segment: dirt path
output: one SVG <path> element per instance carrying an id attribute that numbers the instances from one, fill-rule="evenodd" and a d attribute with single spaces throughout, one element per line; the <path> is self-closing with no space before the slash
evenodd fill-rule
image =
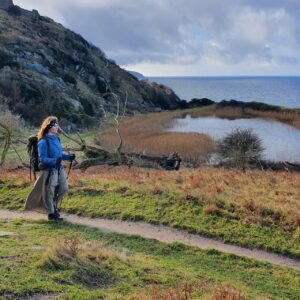
<path id="1" fill-rule="evenodd" d="M 132 235 L 139 235 L 145 238 L 155 239 L 165 243 L 178 242 L 195 246 L 202 249 L 216 249 L 220 251 L 259 260 L 300 270 L 300 260 L 290 258 L 280 255 L 261 250 L 253 249 L 249 249 L 237 246 L 226 244 L 216 240 L 202 237 L 198 235 L 185 232 L 159 225 L 153 225 L 141 222 L 133 222 L 93 218 L 81 217 L 69 214 L 63 214 L 64 219 L 70 223 L 79 224 L 99 229 L 104 232 L 114 232 Z M 19 212 L 0 209 L 0 218 L 5 219 L 27 218 L 32 219 L 46 219 L 45 215 L 33 212 Z"/>

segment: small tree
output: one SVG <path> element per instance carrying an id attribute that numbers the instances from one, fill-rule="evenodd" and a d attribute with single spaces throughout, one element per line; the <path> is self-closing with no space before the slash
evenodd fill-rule
<path id="1" fill-rule="evenodd" d="M 236 166 L 245 170 L 246 166 L 252 162 L 256 162 L 261 159 L 262 153 L 264 149 L 262 145 L 261 139 L 253 133 L 251 129 L 241 129 L 237 128 L 222 139 L 218 144 L 218 151 L 220 155 L 224 158 L 228 158 L 234 162 Z"/>

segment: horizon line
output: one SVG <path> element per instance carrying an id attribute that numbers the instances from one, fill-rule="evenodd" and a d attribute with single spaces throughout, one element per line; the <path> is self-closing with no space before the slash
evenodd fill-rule
<path id="1" fill-rule="evenodd" d="M 223 77 L 221 78 L 228 77 L 300 77 L 300 73 L 299 75 L 145 75 L 141 73 L 144 77 L 148 78 L 157 77 L 167 77 L 165 78 L 180 77 L 192 78 L 199 77 Z M 137 73 L 139 73 L 138 71 Z"/>

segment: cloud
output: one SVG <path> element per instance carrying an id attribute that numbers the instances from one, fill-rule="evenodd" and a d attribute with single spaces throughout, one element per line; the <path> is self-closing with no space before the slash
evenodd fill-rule
<path id="1" fill-rule="evenodd" d="M 259 66 L 298 65 L 300 57 L 300 38 L 298 34 L 300 27 L 298 16 L 300 12 L 300 4 L 295 0 L 227 0 L 225 4 L 223 0 L 200 1 L 196 0 L 142 0 L 138 1 L 132 0 L 54 0 L 50 2 L 45 0 L 34 1 L 30 0 L 15 1 L 15 3 L 27 8 L 37 8 L 41 14 L 48 15 L 75 31 L 100 48 L 110 57 L 120 64 L 126 66 L 144 66 L 155 65 L 175 66 L 182 66 L 178 69 L 190 70 L 193 66 L 214 68 L 216 66 L 230 67 L 235 66 Z"/>

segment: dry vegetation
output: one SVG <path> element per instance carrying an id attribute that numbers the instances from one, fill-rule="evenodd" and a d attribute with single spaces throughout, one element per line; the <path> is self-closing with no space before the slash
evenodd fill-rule
<path id="1" fill-rule="evenodd" d="M 153 113 L 145 115 L 140 115 L 123 121 L 120 126 L 120 130 L 123 140 L 123 149 L 127 151 L 151 155 L 167 155 L 173 152 L 178 152 L 185 162 L 189 162 L 204 161 L 209 153 L 213 152 L 215 148 L 214 141 L 209 137 L 207 135 L 195 133 L 186 133 L 166 132 L 166 130 L 170 125 L 173 119 L 182 115 L 182 111 L 171 112 Z M 108 148 L 115 148 L 119 141 L 114 129 L 110 129 L 98 135 L 96 139 L 97 143 Z"/>
<path id="2" fill-rule="evenodd" d="M 212 115 L 222 118 L 234 119 L 243 118 L 253 118 L 257 117 L 261 118 L 270 119 L 286 123 L 296 128 L 300 129 L 300 110 L 293 110 L 271 111 L 260 111 L 248 108 L 234 107 L 222 107 L 210 106 L 204 109 L 197 109 L 189 110 L 189 114 L 193 117 L 207 116 Z"/>
<path id="3" fill-rule="evenodd" d="M 142 192 L 152 194 L 167 194 L 178 193 L 182 199 L 190 200 L 200 202 L 204 205 L 204 211 L 208 214 L 228 214 L 228 211 L 232 210 L 232 217 L 237 217 L 247 223 L 262 224 L 277 224 L 287 228 L 291 227 L 295 228 L 300 226 L 300 174 L 296 173 L 264 171 L 248 171 L 246 172 L 221 168 L 217 169 L 216 168 L 204 167 L 194 170 L 184 169 L 178 172 L 170 172 L 159 170 L 151 170 L 134 168 L 130 169 L 125 167 L 116 168 L 98 167 L 88 168 L 83 181 L 98 182 L 99 176 L 104 183 L 106 180 L 116 182 L 124 186 L 129 186 Z M 82 180 L 82 174 L 78 172 L 72 174 L 72 184 L 77 186 L 81 184 Z M 300 230 L 297 230 L 298 234 L 300 239 Z"/>
<path id="4" fill-rule="evenodd" d="M 120 127 L 120 131 L 123 138 L 123 149 L 126 151 L 131 151 L 151 155 L 166 155 L 175 151 L 179 153 L 185 163 L 200 163 L 206 160 L 208 155 L 214 151 L 216 146 L 213 140 L 208 135 L 197 133 L 189 133 L 167 132 L 166 130 L 171 127 L 173 121 L 177 118 L 181 118 L 188 114 L 194 117 L 209 116 L 213 115 L 217 117 L 230 119 L 247 118 L 254 118 L 256 117 L 275 120 L 300 128 L 300 112 L 297 110 L 284 110 L 279 112 L 273 111 L 261 111 L 245 108 L 224 107 L 218 108 L 214 105 L 201 108 L 146 114 L 133 117 L 122 121 Z M 119 140 L 113 128 L 100 133 L 96 138 L 96 142 L 100 145 L 113 149 L 118 145 Z"/>
<path id="5" fill-rule="evenodd" d="M 300 239 L 300 173 L 295 173 L 251 170 L 246 172 L 239 170 L 231 170 L 223 168 L 216 168 L 204 167 L 192 170 L 187 168 L 176 172 L 138 168 L 97 166 L 89 168 L 84 174 L 77 170 L 71 171 L 70 182 L 71 188 L 87 187 L 100 189 L 110 185 L 116 184 L 118 190 L 131 190 L 139 193 L 152 195 L 165 194 L 177 194 L 179 199 L 187 200 L 198 202 L 204 206 L 204 213 L 224 215 L 228 214 L 250 224 L 277 225 L 287 229 L 292 228 Z M 15 187 L 21 187 L 29 184 L 29 177 L 27 169 L 19 171 L 3 171 L 0 175 L 0 182 L 5 182 L 8 178 L 13 181 Z"/>

